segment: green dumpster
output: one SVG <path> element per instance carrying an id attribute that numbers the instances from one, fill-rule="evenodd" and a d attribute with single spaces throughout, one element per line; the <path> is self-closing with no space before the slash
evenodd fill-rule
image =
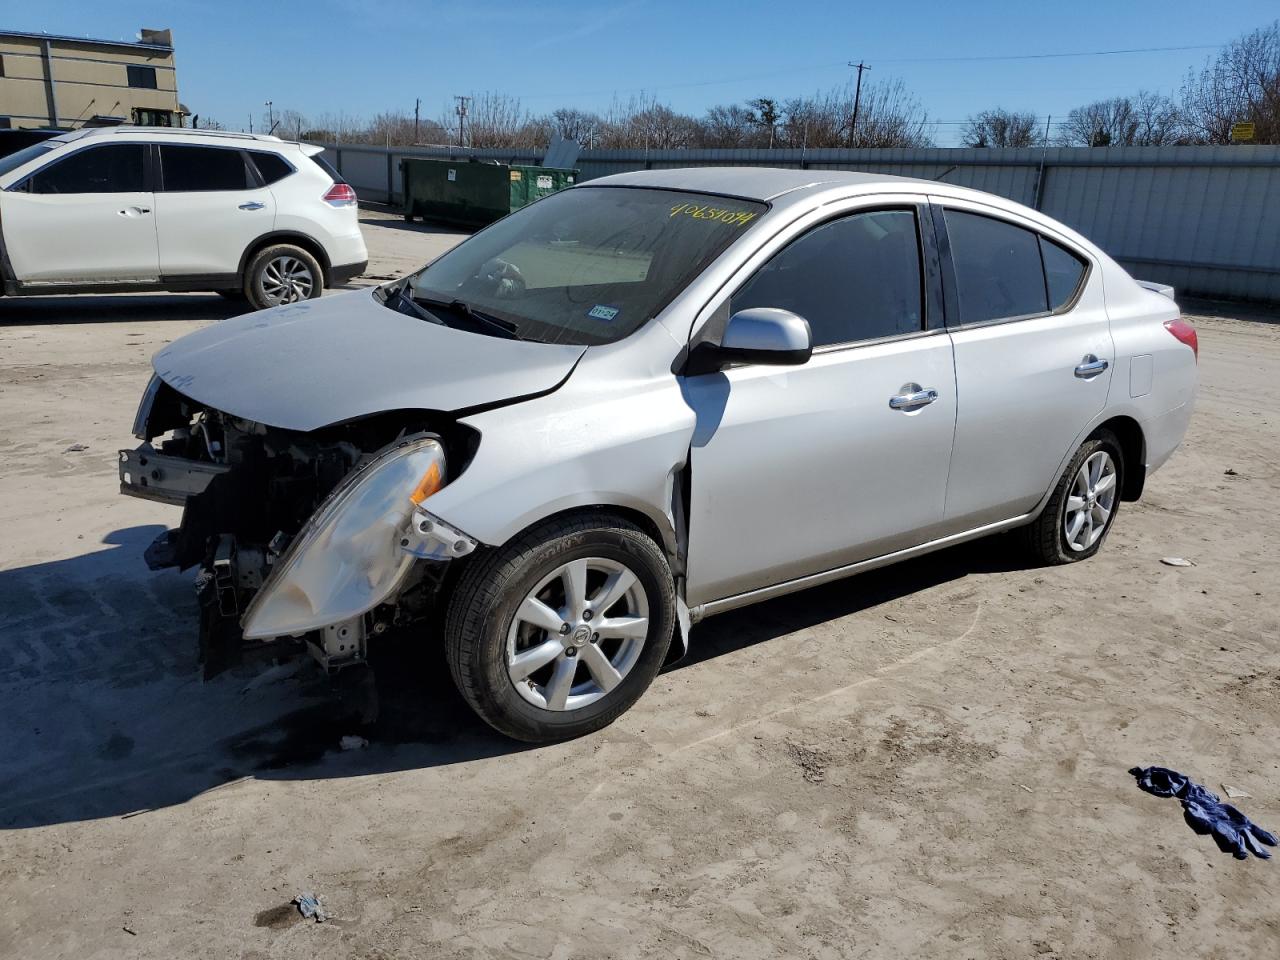
<path id="1" fill-rule="evenodd" d="M 465 160 L 459 161 L 404 157 L 400 162 L 404 196 L 404 216 L 409 222 L 416 218 L 469 227 L 483 227 L 540 198 L 575 184 L 578 170 L 533 166 L 508 165 Z"/>

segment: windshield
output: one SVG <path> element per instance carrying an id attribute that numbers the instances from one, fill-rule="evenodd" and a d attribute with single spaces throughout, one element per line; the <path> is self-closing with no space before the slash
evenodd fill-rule
<path id="1" fill-rule="evenodd" d="M 55 148 L 54 145 L 41 143 L 28 146 L 6 156 L 0 157 L 0 176 L 3 176 L 43 154 Z"/>
<path id="2" fill-rule="evenodd" d="M 608 187 L 576 187 L 532 204 L 477 234 L 410 278 L 406 294 L 427 306 L 460 303 L 507 325 L 516 337 L 544 342 L 592 345 L 614 342 L 628 336 L 655 315 L 768 208 L 761 203 L 666 190 Z"/>

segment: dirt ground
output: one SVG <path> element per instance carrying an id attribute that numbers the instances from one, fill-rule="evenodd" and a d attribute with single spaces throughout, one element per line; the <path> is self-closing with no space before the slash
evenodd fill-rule
<path id="1" fill-rule="evenodd" d="M 694 630 L 690 659 L 661 676 L 639 705 L 605 732 L 563 745 L 528 750 L 490 733 L 460 702 L 436 647 L 401 636 L 382 650 L 383 715 L 367 749 L 342 753 L 338 738 L 351 731 L 316 671 L 242 669 L 203 684 L 196 673 L 194 599 L 188 576 L 147 572 L 140 553 L 178 511 L 117 495 L 115 449 L 126 444 L 151 353 L 170 340 L 232 311 L 219 297 L 190 295 L 0 302 L 0 957 L 669 958 L 726 957 L 1269 957 L 1280 948 L 1280 864 L 1235 861 L 1184 825 L 1177 803 L 1139 793 L 1126 769 L 1155 762 L 1249 791 L 1241 806 L 1261 824 L 1280 830 L 1280 586 L 1276 545 L 1280 531 L 1280 314 L 1198 303 L 1202 385 L 1189 438 L 1137 504 L 1125 504 L 1107 546 L 1095 560 L 1061 569 L 1029 569 L 995 539 L 709 620 Z M 401 273 L 457 237 L 366 213 L 374 275 Z M 336 919 L 305 923 L 288 902 L 303 890 L 320 895 Z M 1193 560 L 1185 569 L 1160 564 L 1169 555 Z"/>

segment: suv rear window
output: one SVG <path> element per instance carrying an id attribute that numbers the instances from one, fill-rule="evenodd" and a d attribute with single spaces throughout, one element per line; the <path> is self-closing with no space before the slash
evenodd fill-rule
<path id="1" fill-rule="evenodd" d="M 250 182 L 243 155 L 240 150 L 212 147 L 164 144 L 160 146 L 164 191 L 169 192 L 224 191 L 242 190 L 255 185 Z"/>
<path id="2" fill-rule="evenodd" d="M 346 183 L 345 178 L 324 158 L 322 154 L 317 154 L 310 157 L 311 161 L 321 168 L 335 183 Z"/>
<path id="3" fill-rule="evenodd" d="M 279 181 L 294 172 L 294 168 L 283 158 L 277 154 L 263 151 L 250 151 L 249 154 L 265 184 L 269 185 Z"/>

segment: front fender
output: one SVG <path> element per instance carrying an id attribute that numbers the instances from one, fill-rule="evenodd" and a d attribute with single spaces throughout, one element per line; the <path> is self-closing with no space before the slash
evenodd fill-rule
<path id="1" fill-rule="evenodd" d="M 477 452 L 465 471 L 424 505 L 430 512 L 489 546 L 499 546 L 540 520 L 577 507 L 616 506 L 643 513 L 661 532 L 667 552 L 675 556 L 678 542 L 673 506 L 675 475 L 686 463 L 696 418 L 684 400 L 673 375 L 666 373 L 647 379 L 603 385 L 591 377 L 573 377 L 564 387 L 549 395 L 468 417 L 461 422 L 482 434 Z"/>

